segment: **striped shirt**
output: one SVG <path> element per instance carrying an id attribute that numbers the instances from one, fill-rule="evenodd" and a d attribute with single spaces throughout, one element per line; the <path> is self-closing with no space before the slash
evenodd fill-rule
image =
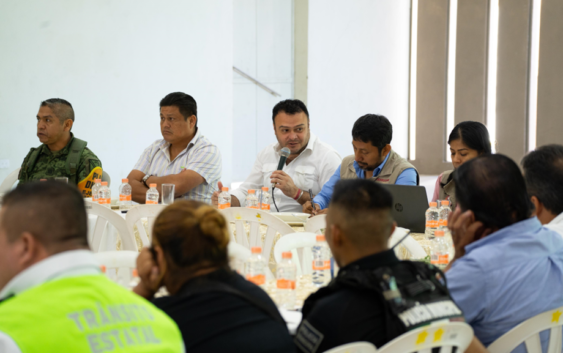
<path id="1" fill-rule="evenodd" d="M 180 173 L 183 168 L 194 171 L 204 178 L 204 182 L 182 195 L 182 198 L 211 203 L 211 197 L 214 191 L 218 190 L 217 184 L 221 177 L 222 167 L 222 161 L 219 149 L 200 133 L 199 128 L 194 137 L 185 149 L 179 153 L 173 161 L 170 161 L 169 143 L 162 139 L 156 141 L 144 151 L 134 168 L 144 173 L 160 177 Z"/>

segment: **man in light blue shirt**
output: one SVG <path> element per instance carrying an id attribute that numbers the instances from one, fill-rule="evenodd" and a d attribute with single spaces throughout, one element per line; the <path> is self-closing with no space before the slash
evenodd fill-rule
<path id="1" fill-rule="evenodd" d="M 456 254 L 450 269 L 446 273 L 447 284 L 453 299 L 463 311 L 467 322 L 473 327 L 476 336 L 486 347 L 522 322 L 543 312 L 563 306 L 563 239 L 558 233 L 543 227 L 536 217 L 532 217 L 533 207 L 528 197 L 524 178 L 515 162 L 503 155 L 490 155 L 479 157 L 460 166 L 454 175 L 458 207 L 449 221 L 456 250 Z M 547 331 L 541 334 L 542 344 L 546 350 L 549 335 Z M 524 346 L 520 345 L 513 352 L 525 352 Z"/>
<path id="2" fill-rule="evenodd" d="M 326 212 L 329 203 L 336 183 L 341 179 L 369 179 L 380 183 L 406 185 L 419 185 L 419 176 L 415 167 L 392 150 L 390 143 L 392 139 L 392 126 L 386 117 L 380 115 L 368 114 L 361 117 L 355 122 L 352 131 L 354 154 L 344 158 L 341 164 L 329 180 L 324 185 L 320 193 L 313 199 L 312 203 L 308 202 L 303 205 L 303 212 L 317 214 Z"/>

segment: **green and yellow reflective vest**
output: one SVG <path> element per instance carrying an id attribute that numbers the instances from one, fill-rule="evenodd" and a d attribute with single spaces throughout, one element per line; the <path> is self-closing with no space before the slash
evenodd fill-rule
<path id="1" fill-rule="evenodd" d="M 27 290 L 0 303 L 0 331 L 11 337 L 23 353 L 42 352 L 70 352 L 74 353 L 89 352 L 95 353 L 108 352 L 124 352 L 179 353 L 184 351 L 181 335 L 177 326 L 168 316 L 144 299 L 112 282 L 103 275 L 84 275 L 53 280 Z"/>

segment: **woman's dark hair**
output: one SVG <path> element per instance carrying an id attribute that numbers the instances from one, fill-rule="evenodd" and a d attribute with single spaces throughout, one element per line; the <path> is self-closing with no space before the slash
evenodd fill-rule
<path id="1" fill-rule="evenodd" d="M 465 121 L 456 125 L 449 136 L 448 143 L 449 145 L 453 141 L 460 139 L 466 146 L 472 149 L 477 150 L 480 155 L 485 154 L 491 154 L 491 144 L 488 131 L 485 125 L 479 122 L 471 121 Z"/>
<path id="2" fill-rule="evenodd" d="M 393 133 L 392 125 L 386 117 L 382 115 L 370 114 L 366 114 L 358 119 L 354 124 L 352 131 L 353 140 L 360 141 L 371 144 L 379 149 L 379 153 L 381 154 L 382 149 L 391 142 Z"/>
<path id="3" fill-rule="evenodd" d="M 222 215 L 210 205 L 201 202 L 188 200 L 180 200 L 167 207 L 159 214 L 154 223 L 153 236 L 162 248 L 168 263 L 172 270 L 181 271 L 193 271 L 203 268 L 227 266 L 228 262 L 227 248 L 229 241 L 228 223 Z"/>
<path id="4" fill-rule="evenodd" d="M 533 206 L 528 195 L 523 175 L 515 162 L 506 156 L 498 154 L 490 154 L 477 157 L 461 165 L 456 171 L 454 178 L 457 202 L 463 211 L 472 210 L 477 221 L 481 221 L 487 227 L 493 227 L 502 228 L 529 218 L 533 210 Z"/>

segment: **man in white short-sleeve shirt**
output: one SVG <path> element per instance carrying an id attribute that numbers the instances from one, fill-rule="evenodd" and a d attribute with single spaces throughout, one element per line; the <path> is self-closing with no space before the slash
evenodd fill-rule
<path id="1" fill-rule="evenodd" d="M 250 174 L 242 185 L 237 189 L 231 192 L 232 198 L 231 203 L 232 207 L 245 206 L 245 201 L 249 189 L 259 190 L 263 187 L 268 187 L 271 194 L 271 183 L 277 184 L 274 191 L 275 204 L 281 212 L 301 212 L 303 203 L 311 200 L 310 189 L 314 195 L 318 193 L 341 163 L 341 157 L 331 146 L 319 140 L 315 135 L 310 132 L 309 115 L 305 104 L 299 100 L 285 100 L 278 103 L 273 109 L 273 125 L 276 137 L 278 142 L 269 145 L 259 153 Z M 287 147 L 291 152 L 282 171 L 277 169 L 280 158 L 280 152 L 283 147 Z M 218 205 L 218 192 L 214 192 L 212 200 L 213 205 Z M 277 211 L 272 203 L 272 213 Z M 219 183 L 219 189 L 223 185 Z"/>
<path id="2" fill-rule="evenodd" d="M 132 187 L 132 200 L 141 203 L 145 203 L 146 193 L 150 185 L 154 183 L 162 198 L 162 184 L 175 184 L 175 198 L 185 198 L 210 203 L 212 194 L 217 189 L 217 183 L 220 179 L 222 168 L 221 155 L 219 149 L 203 136 L 197 126 L 197 103 L 191 96 L 181 92 L 176 92 L 168 95 L 160 101 L 160 125 L 163 139 L 156 141 L 145 150 L 127 178 Z"/>

